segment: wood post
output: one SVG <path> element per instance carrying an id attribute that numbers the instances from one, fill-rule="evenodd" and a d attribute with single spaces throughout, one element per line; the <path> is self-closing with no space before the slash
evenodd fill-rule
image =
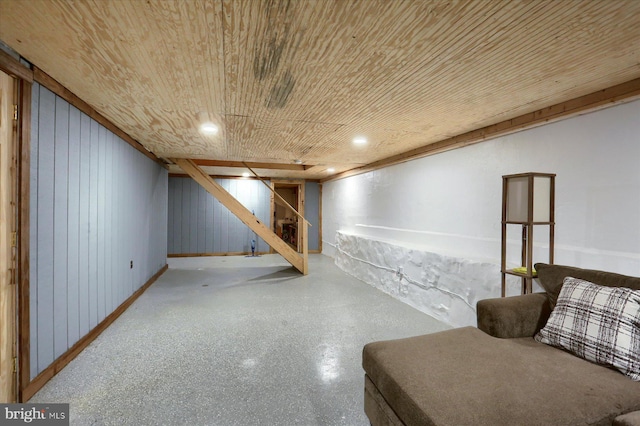
<path id="1" fill-rule="evenodd" d="M 15 83 L 12 77 L 0 71 L 0 403 L 16 402 L 16 332 L 16 313 L 15 309 L 16 291 L 16 256 L 17 236 L 15 212 L 16 159 L 15 144 L 15 131 L 17 127 L 17 118 L 14 114 L 15 96 Z"/>
<path id="2" fill-rule="evenodd" d="M 303 269 L 302 273 L 307 276 L 308 272 L 308 228 L 309 224 L 306 219 L 301 220 L 302 224 L 302 243 L 303 265 Z"/>

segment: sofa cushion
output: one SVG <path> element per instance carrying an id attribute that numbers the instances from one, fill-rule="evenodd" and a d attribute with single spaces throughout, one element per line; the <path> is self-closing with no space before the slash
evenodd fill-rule
<path id="1" fill-rule="evenodd" d="M 540 285 L 545 289 L 551 303 L 551 308 L 555 307 L 556 302 L 565 277 L 572 277 L 582 279 L 602 286 L 611 287 L 624 287 L 636 290 L 640 290 L 640 278 L 596 270 L 583 269 L 569 266 L 557 265 L 551 265 L 542 263 L 538 263 L 534 265 L 538 275 Z"/>
<path id="2" fill-rule="evenodd" d="M 566 350 L 580 357 L 593 362 L 614 367 L 633 380 L 640 381 L 640 290 L 636 291 L 620 287 L 605 287 L 571 277 L 566 277 L 555 306 L 545 326 L 535 337 L 536 341 Z"/>
<path id="3" fill-rule="evenodd" d="M 610 425 L 615 417 L 624 413 L 640 410 L 640 382 L 634 382 L 618 372 L 584 360 L 553 347 L 536 342 L 533 338 L 501 339 L 492 337 L 473 327 L 467 327 L 427 335 L 391 341 L 374 342 L 365 346 L 363 354 L 363 367 L 373 383 L 391 408 L 406 425 L 511 424 L 515 425 L 568 424 Z"/>
<path id="4" fill-rule="evenodd" d="M 546 323 L 551 311 L 550 305 L 546 293 L 534 293 L 525 295 L 479 300 L 476 305 L 477 321 L 477 328 L 494 337 L 507 338 L 533 337 Z"/>
<path id="5" fill-rule="evenodd" d="M 613 426 L 640 426 L 640 411 L 636 411 L 618 416 L 615 420 L 614 418 Z"/>

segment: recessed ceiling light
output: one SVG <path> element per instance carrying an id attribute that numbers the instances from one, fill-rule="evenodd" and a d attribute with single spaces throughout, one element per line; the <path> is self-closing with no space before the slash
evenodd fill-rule
<path id="1" fill-rule="evenodd" d="M 356 137 L 353 139 L 353 143 L 359 145 L 363 145 L 367 143 L 367 139 L 364 137 Z"/>
<path id="2" fill-rule="evenodd" d="M 210 122 L 205 122 L 200 125 L 200 130 L 203 134 L 210 135 L 216 134 L 218 132 L 218 128 L 214 123 Z"/>
<path id="3" fill-rule="evenodd" d="M 251 176 L 249 172 L 243 172 L 242 175 L 244 177 L 249 177 Z"/>
<path id="4" fill-rule="evenodd" d="M 335 168 L 329 168 L 328 167 L 327 172 L 331 173 L 335 172 Z"/>

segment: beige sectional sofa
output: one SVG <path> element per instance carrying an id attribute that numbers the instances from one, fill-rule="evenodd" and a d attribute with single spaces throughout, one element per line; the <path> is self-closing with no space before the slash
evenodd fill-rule
<path id="1" fill-rule="evenodd" d="M 477 308 L 478 328 L 468 327 L 404 339 L 370 343 L 363 349 L 363 367 L 365 371 L 365 411 L 372 425 L 612 425 L 619 426 L 640 425 L 640 383 L 615 369 L 586 360 L 567 351 L 536 341 L 534 336 L 547 322 L 553 309 L 559 312 L 565 305 L 566 296 L 558 302 L 558 296 L 566 276 L 609 287 L 640 290 L 640 278 L 564 266 L 537 264 L 536 268 L 546 293 L 479 301 Z"/>

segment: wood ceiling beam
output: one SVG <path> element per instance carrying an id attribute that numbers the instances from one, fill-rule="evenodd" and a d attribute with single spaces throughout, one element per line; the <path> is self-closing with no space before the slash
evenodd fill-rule
<path id="1" fill-rule="evenodd" d="M 321 183 L 346 178 L 409 161 L 463 147 L 510 134 L 580 115 L 588 113 L 619 104 L 633 101 L 640 98 L 640 78 L 621 84 L 526 114 L 492 125 L 475 130 L 374 162 L 320 180 Z"/>
<path id="2" fill-rule="evenodd" d="M 289 164 L 258 162 L 250 162 L 234 161 L 218 160 L 196 159 L 191 159 L 197 166 L 220 167 L 228 167 L 247 168 L 247 166 L 251 168 L 258 169 L 288 170 L 299 171 L 304 171 L 314 166 L 311 165 Z"/>
<path id="3" fill-rule="evenodd" d="M 306 171 L 308 171 L 310 173 L 316 173 L 320 172 L 325 171 L 330 167 L 326 165 L 314 165 L 312 166 L 307 166 Z"/>

